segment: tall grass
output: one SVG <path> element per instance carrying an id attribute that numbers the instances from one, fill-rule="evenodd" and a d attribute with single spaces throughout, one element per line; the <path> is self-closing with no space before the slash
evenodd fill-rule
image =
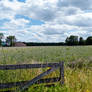
<path id="1" fill-rule="evenodd" d="M 65 46 L 67 47 L 62 47 L 58 46 L 60 47 L 22 47 L 16 48 L 18 47 L 12 48 L 4 48 L 3 51 L 1 47 L 0 50 L 0 64 L 30 64 L 34 63 L 55 62 L 64 61 L 65 63 L 65 83 L 62 87 L 59 83 L 55 83 L 55 85 L 57 86 L 48 88 L 49 87 L 44 87 L 43 84 L 38 87 L 34 88 L 35 86 L 34 84 L 32 87 L 31 86 L 27 92 L 91 92 L 92 88 L 92 67 L 92 48 L 91 46 L 87 46 L 81 47 L 83 46 L 73 47 L 75 46 L 71 47 Z M 1 83 L 12 82 L 27 80 L 29 80 L 36 76 L 44 71 L 43 69 L 26 69 L 24 70 L 17 70 L 11 71 L 13 70 L 5 71 L 1 71 L 0 69 L 0 81 Z M 55 74 L 55 72 L 45 77 L 51 77 L 58 76 L 59 73 L 57 71 Z M 68 63 L 69 62 L 73 62 L 78 63 L 73 67 L 69 66 Z"/>

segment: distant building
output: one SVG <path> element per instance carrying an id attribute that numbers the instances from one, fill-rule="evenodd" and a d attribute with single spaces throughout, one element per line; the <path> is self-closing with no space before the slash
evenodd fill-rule
<path id="1" fill-rule="evenodd" d="M 15 45 L 15 47 L 25 47 L 27 45 L 22 42 L 16 42 Z"/>

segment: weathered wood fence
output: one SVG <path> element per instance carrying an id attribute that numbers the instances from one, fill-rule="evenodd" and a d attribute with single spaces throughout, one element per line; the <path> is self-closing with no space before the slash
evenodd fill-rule
<path id="1" fill-rule="evenodd" d="M 27 81 L 16 82 L 6 83 L 0 83 L 0 89 L 10 88 L 17 87 L 19 87 L 17 89 L 13 91 L 8 91 L 11 92 L 20 92 L 28 88 L 32 85 L 34 84 L 47 83 L 51 83 L 60 81 L 61 84 L 64 84 L 64 62 L 60 62 L 56 63 L 52 63 L 38 64 L 29 64 L 15 65 L 0 65 L 0 70 L 8 70 L 6 71 L 10 70 L 23 69 L 39 68 L 44 68 L 49 67 L 51 68 L 37 76 L 31 80 Z M 58 77 L 43 79 L 41 78 L 47 75 L 56 70 L 57 69 L 61 70 L 60 71 L 60 75 L 59 73 L 60 76 Z"/>

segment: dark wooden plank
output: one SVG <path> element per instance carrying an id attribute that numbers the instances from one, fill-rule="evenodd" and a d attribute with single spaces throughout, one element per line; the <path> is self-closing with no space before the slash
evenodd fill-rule
<path id="1" fill-rule="evenodd" d="M 58 69 L 54 67 L 50 69 L 49 69 L 45 72 L 39 75 L 26 83 L 26 84 L 20 86 L 22 87 L 20 87 L 15 91 L 13 92 L 19 92 L 24 90 L 32 85 L 40 79 L 45 76 L 52 72 L 56 69 Z"/>
<path id="2" fill-rule="evenodd" d="M 52 78 L 42 79 L 38 80 L 35 84 L 46 83 L 51 83 L 60 81 L 60 77 L 55 77 L 57 78 Z"/>
<path id="3" fill-rule="evenodd" d="M 62 86 L 64 83 L 64 62 L 60 62 L 60 77 L 61 81 L 60 82 Z"/>
<path id="4" fill-rule="evenodd" d="M 48 84 L 42 86 L 46 87 L 55 87 L 55 84 L 51 83 L 53 84 Z M 41 86 L 37 85 L 39 86 L 32 87 L 35 88 L 39 88 Z"/>
<path id="5" fill-rule="evenodd" d="M 14 90 L 8 90 L 6 91 L 0 91 L 1 92 L 14 92 Z"/>
<path id="6" fill-rule="evenodd" d="M 59 67 L 59 63 L 47 63 L 45 64 L 28 64 L 16 65 L 0 65 L 0 70 L 10 70 L 23 69 L 27 69 L 36 68 L 40 68 L 53 67 Z"/>
<path id="7" fill-rule="evenodd" d="M 10 88 L 15 87 L 22 85 L 23 85 L 29 81 L 20 81 L 22 82 L 17 82 L 5 83 L 1 83 L 0 85 L 0 89 Z M 60 78 L 58 77 L 53 78 L 41 79 L 36 82 L 35 83 L 35 84 L 46 83 L 51 83 L 60 81 Z"/>

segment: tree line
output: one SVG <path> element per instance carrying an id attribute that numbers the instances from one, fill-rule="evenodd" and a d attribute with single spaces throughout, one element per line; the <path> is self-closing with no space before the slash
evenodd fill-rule
<path id="1" fill-rule="evenodd" d="M 85 39 L 84 41 L 83 37 L 80 37 L 80 38 L 77 36 L 71 35 L 71 36 L 66 38 L 65 43 L 65 44 L 70 46 L 77 45 L 92 45 L 92 36 L 87 37 L 86 41 Z"/>
<path id="2" fill-rule="evenodd" d="M 24 43 L 28 46 L 71 46 L 84 45 L 92 45 L 92 36 L 87 37 L 86 41 L 85 39 L 84 41 L 83 37 L 73 36 L 75 35 L 70 35 L 70 36 L 66 38 L 65 42 L 51 43 L 44 43 L 30 42 L 26 42 Z"/>
<path id="3" fill-rule="evenodd" d="M 65 42 L 51 43 L 44 43 L 30 42 L 22 42 L 28 46 L 70 46 L 83 45 L 92 45 L 92 36 L 87 37 L 84 41 L 83 37 L 79 37 L 74 35 L 70 35 L 70 36 L 66 38 Z M 2 33 L 0 33 L 0 46 L 15 46 L 16 41 L 17 41 L 15 36 L 11 36 L 13 35 L 10 36 L 7 36 L 4 42 L 2 39 L 4 38 L 4 34 Z"/>
<path id="4" fill-rule="evenodd" d="M 49 43 L 45 42 L 47 43 L 39 42 L 41 43 L 37 42 L 24 42 L 24 44 L 26 44 L 28 46 L 62 46 L 66 44 L 64 42 L 54 43 Z"/>

